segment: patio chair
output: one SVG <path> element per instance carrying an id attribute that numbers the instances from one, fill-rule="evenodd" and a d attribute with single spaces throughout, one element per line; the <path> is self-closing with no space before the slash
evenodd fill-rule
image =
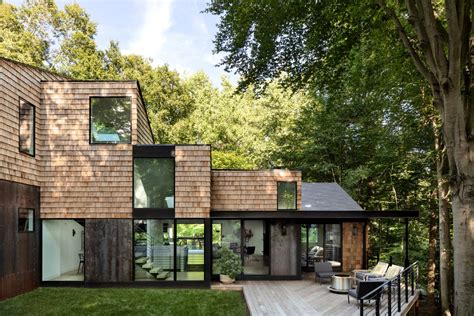
<path id="1" fill-rule="evenodd" d="M 370 274 L 372 278 L 383 277 L 385 274 L 389 266 L 387 263 L 379 261 L 375 267 L 373 269 L 369 270 L 354 270 L 353 272 L 354 274 L 354 278 L 356 282 L 362 280 L 367 280 L 367 275 L 369 275 Z"/>
<path id="2" fill-rule="evenodd" d="M 390 280 L 396 277 L 402 272 L 404 268 L 400 266 L 396 265 L 391 265 L 386 271 L 384 275 L 382 276 L 373 273 L 369 273 L 365 274 L 365 277 L 367 280 L 376 279 Z"/>
<path id="3" fill-rule="evenodd" d="M 322 284 L 322 279 L 329 279 L 336 274 L 333 272 L 331 263 L 329 262 L 318 262 L 314 264 L 315 278 L 315 283 L 319 277 L 320 285 Z"/>
<path id="4" fill-rule="evenodd" d="M 348 304 L 350 304 L 350 297 L 352 297 L 356 299 L 357 300 L 357 304 L 360 308 L 359 304 L 359 300 L 363 298 L 368 300 L 375 299 L 379 299 L 382 292 L 382 289 L 381 289 L 372 295 L 368 296 L 370 297 L 364 297 L 379 287 L 384 283 L 384 281 L 378 280 L 371 280 L 369 281 L 362 281 L 358 282 L 357 287 L 352 289 L 349 289 L 348 294 Z"/>

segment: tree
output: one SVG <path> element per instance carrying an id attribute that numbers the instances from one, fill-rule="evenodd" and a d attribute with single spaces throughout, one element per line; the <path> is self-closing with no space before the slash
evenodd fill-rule
<path id="1" fill-rule="evenodd" d="M 469 43 L 469 34 L 471 30 L 471 1 L 447 2 L 434 5 L 429 1 L 406 1 L 406 6 L 398 7 L 379 0 L 380 10 L 368 1 L 350 3 L 335 1 L 288 2 L 280 1 L 269 2 L 249 1 L 242 3 L 225 0 L 215 0 L 209 5 L 208 12 L 221 16 L 218 33 L 215 40 L 216 51 L 226 53 L 223 62 L 229 69 L 236 69 L 243 77 L 242 88 L 253 82 L 265 86 L 265 79 L 278 77 L 282 71 L 290 74 L 288 83 L 299 88 L 310 82 L 317 83 L 322 92 L 329 86 L 338 83 L 336 79 L 340 72 L 339 62 L 346 57 L 352 45 L 357 44 L 366 33 L 375 28 L 382 28 L 389 32 L 396 30 L 416 68 L 429 84 L 434 101 L 442 119 L 444 140 L 449 168 L 449 182 L 453 203 L 454 235 L 455 313 L 462 315 L 472 313 L 474 304 L 470 298 L 474 287 L 471 264 L 474 259 L 474 249 L 472 245 L 472 219 L 474 170 L 470 155 L 473 123 L 472 104 L 466 96 L 470 81 L 467 70 Z"/>

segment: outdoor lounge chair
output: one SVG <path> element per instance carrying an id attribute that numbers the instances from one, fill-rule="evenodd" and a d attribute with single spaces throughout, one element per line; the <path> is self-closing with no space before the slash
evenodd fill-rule
<path id="1" fill-rule="evenodd" d="M 332 269 L 332 266 L 330 262 L 318 262 L 314 264 L 315 278 L 316 282 L 318 277 L 321 285 L 322 283 L 322 279 L 327 278 L 325 279 L 330 279 L 331 277 L 335 275 L 335 274 Z"/>
<path id="2" fill-rule="evenodd" d="M 365 274 L 365 276 L 366 280 L 377 279 L 390 280 L 396 277 L 402 272 L 404 268 L 400 266 L 396 265 L 391 265 L 386 271 L 384 275 L 382 276 L 376 274 L 370 273 Z"/>
<path id="3" fill-rule="evenodd" d="M 350 296 L 354 297 L 357 301 L 357 302 L 359 306 L 359 300 L 363 298 L 368 300 L 375 299 L 379 299 L 382 292 L 381 290 L 375 293 L 369 297 L 365 297 L 366 295 L 370 293 L 376 289 L 384 283 L 384 281 L 378 280 L 372 280 L 368 281 L 362 281 L 358 282 L 357 287 L 352 289 L 349 289 L 348 294 L 348 302 L 350 305 Z"/>
<path id="4" fill-rule="evenodd" d="M 379 261 L 375 267 L 373 269 L 369 270 L 353 270 L 355 282 L 356 281 L 363 280 L 367 280 L 367 275 L 371 275 L 372 278 L 380 278 L 384 276 L 389 266 L 387 263 Z"/>

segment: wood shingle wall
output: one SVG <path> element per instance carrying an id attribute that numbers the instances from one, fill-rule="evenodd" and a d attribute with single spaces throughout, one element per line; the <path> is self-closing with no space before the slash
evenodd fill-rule
<path id="1" fill-rule="evenodd" d="M 343 271 L 351 271 L 355 269 L 359 269 L 363 268 L 363 237 L 364 239 L 363 227 L 364 223 L 360 222 L 344 222 L 342 226 L 343 242 L 342 244 L 343 248 L 342 252 L 343 260 Z M 354 234 L 353 228 L 357 228 L 357 236 L 352 235 Z"/>
<path id="2" fill-rule="evenodd" d="M 175 148 L 175 216 L 178 218 L 206 218 L 210 216 L 211 200 L 211 172 L 210 165 L 211 161 L 209 145 L 199 145 L 191 146 L 177 145 Z"/>
<path id="3" fill-rule="evenodd" d="M 60 80 L 61 78 L 54 74 L 7 60 L 0 58 L 0 179 L 31 185 L 39 186 L 39 171 L 38 167 L 41 156 L 38 153 L 42 139 L 40 131 L 40 122 L 42 114 L 41 101 L 41 80 Z M 19 152 L 19 106 L 20 98 L 30 103 L 35 106 L 36 115 L 35 119 L 36 131 L 36 137 L 35 141 L 36 153 L 34 157 Z"/>
<path id="4" fill-rule="evenodd" d="M 43 218 L 130 218 L 132 214 L 132 145 L 137 143 L 138 139 L 137 116 L 137 105 L 139 98 L 136 82 L 42 82 L 42 97 L 43 113 L 41 119 L 42 142 L 41 151 L 41 199 L 42 207 L 41 214 Z M 132 144 L 120 144 L 115 145 L 103 144 L 89 144 L 89 100 L 90 96 L 129 96 L 132 100 Z"/>
<path id="5" fill-rule="evenodd" d="M 253 171 L 242 171 L 212 170 L 212 197 L 211 199 L 212 209 L 222 211 L 243 211 L 247 210 L 256 211 L 275 211 L 277 208 L 277 181 L 297 181 L 297 209 L 301 208 L 301 171 L 277 170 Z"/>

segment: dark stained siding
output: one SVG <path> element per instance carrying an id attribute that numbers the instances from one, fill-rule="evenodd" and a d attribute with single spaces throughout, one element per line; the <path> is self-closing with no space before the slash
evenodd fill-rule
<path id="1" fill-rule="evenodd" d="M 85 230 L 85 281 L 90 283 L 103 282 L 128 282 L 132 280 L 132 221 L 125 219 L 86 219 Z"/>
<path id="2" fill-rule="evenodd" d="M 32 186 L 1 180 L 0 181 L 0 300 L 33 290 L 34 288 L 38 287 L 39 273 L 39 265 L 38 261 L 39 253 L 39 188 Z M 19 207 L 24 208 L 31 208 L 35 209 L 34 233 L 18 233 L 17 215 Z"/>

